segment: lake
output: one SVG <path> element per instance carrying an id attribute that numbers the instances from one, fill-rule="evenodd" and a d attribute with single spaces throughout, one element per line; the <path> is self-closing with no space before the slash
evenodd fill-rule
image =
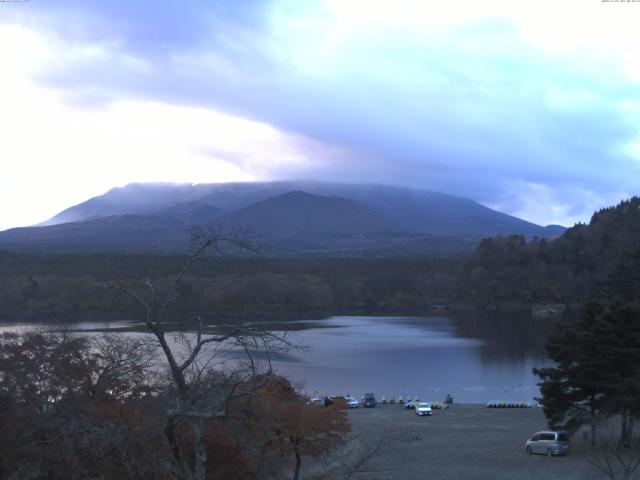
<path id="1" fill-rule="evenodd" d="M 540 323 L 528 319 L 485 317 L 475 314 L 470 316 L 390 317 L 345 316 L 312 322 L 305 330 L 305 321 L 296 322 L 296 327 L 302 329 L 292 334 L 293 341 L 307 348 L 274 356 L 272 363 L 275 370 L 301 385 L 306 392 L 315 396 L 346 393 L 359 397 L 366 392 L 374 392 L 378 398 L 419 397 L 424 400 L 441 401 L 450 393 L 458 403 L 482 403 L 494 400 L 531 402 L 539 393 L 532 367 L 546 365 L 543 349 L 545 330 Z M 86 322 L 77 326 L 83 329 L 99 328 L 105 325 Z M 19 330 L 22 326 L 0 326 L 0 331 Z M 119 322 L 117 326 L 126 326 L 127 322 Z"/>
<path id="2" fill-rule="evenodd" d="M 290 352 L 286 357 L 273 361 L 274 369 L 301 383 L 308 393 L 319 396 L 334 393 L 349 393 L 358 397 L 367 392 L 374 392 L 379 399 L 383 396 L 419 397 L 431 401 L 441 401 L 450 393 L 458 403 L 482 403 L 493 400 L 516 401 L 532 401 L 539 393 L 532 367 L 548 364 L 543 354 L 544 332 L 530 321 L 512 322 L 507 328 L 500 322 L 490 327 L 485 324 L 475 327 L 474 319 L 453 319 L 446 317 L 333 317 L 324 321 L 326 327 L 304 330 L 297 334 L 297 341 L 310 347 L 307 352 Z"/>

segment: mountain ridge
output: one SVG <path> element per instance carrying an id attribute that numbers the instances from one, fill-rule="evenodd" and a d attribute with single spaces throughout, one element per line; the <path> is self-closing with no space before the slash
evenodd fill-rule
<path id="1" fill-rule="evenodd" d="M 219 224 L 233 228 L 251 226 L 256 234 L 270 237 L 311 236 L 332 236 L 381 234 L 400 230 L 393 222 L 354 201 L 343 198 L 315 195 L 300 191 L 292 191 L 247 206 L 219 218 Z"/>
<path id="2" fill-rule="evenodd" d="M 469 199 L 419 189 L 382 185 L 359 185 L 306 181 L 205 184 L 172 184 L 166 183 L 132 184 L 114 189 L 65 210 L 38 226 L 0 232 L 0 248 L 19 249 L 108 249 L 112 238 L 114 248 L 140 250 L 171 250 L 185 245 L 189 227 L 195 224 L 215 226 L 249 232 L 257 238 L 263 239 L 282 254 L 306 252 L 310 254 L 389 255 L 400 252 L 448 251 L 447 242 L 456 246 L 453 250 L 469 252 L 481 238 L 498 235 L 522 234 L 528 237 L 552 237 L 564 231 L 564 227 L 543 227 L 491 209 Z"/>
<path id="3" fill-rule="evenodd" d="M 39 225 L 48 225 L 84 219 L 97 215 L 108 215 L 132 213 L 151 213 L 178 203 L 193 202 L 211 206 L 225 210 L 234 210 L 271 197 L 293 191 L 302 191 L 316 195 L 340 197 L 356 201 L 383 215 L 398 214 L 401 221 L 397 223 L 406 227 L 416 223 L 416 213 L 419 221 L 428 221 L 430 215 L 442 220 L 445 214 L 464 210 L 474 218 L 485 216 L 490 217 L 495 230 L 500 230 L 500 226 L 515 222 L 523 230 L 536 230 L 542 234 L 544 227 L 486 207 L 471 199 L 409 187 L 374 184 L 356 184 L 307 181 L 280 181 L 276 182 L 235 182 L 198 184 L 160 183 L 134 183 L 111 189 L 107 192 L 65 210 Z M 466 233 L 445 228 L 440 232 L 427 232 L 446 235 Z M 426 203 L 430 204 L 433 208 L 421 212 L 415 206 Z M 412 209 L 397 213 L 397 206 L 401 202 Z M 507 230 L 495 233 L 529 233 Z"/>

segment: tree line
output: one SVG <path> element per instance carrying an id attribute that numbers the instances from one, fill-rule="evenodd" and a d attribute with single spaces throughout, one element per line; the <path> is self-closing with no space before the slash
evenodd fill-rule
<path id="1" fill-rule="evenodd" d="M 239 258 L 199 258 L 182 280 L 173 310 L 173 316 L 177 318 L 184 309 L 198 313 L 207 321 L 266 320 L 288 318 L 320 318 L 335 314 L 375 314 L 425 311 L 432 303 L 441 303 L 447 298 L 455 277 L 456 262 L 452 260 L 420 258 L 414 259 L 272 259 L 246 256 Z M 105 305 L 112 300 L 93 287 L 98 283 L 108 281 L 133 281 L 142 273 L 148 275 L 160 286 L 171 282 L 171 273 L 181 261 L 180 256 L 114 254 L 76 255 L 34 255 L 0 252 L 0 302 L 3 306 L 1 317 L 6 320 L 30 320 L 40 322 L 122 319 L 130 306 L 123 302 Z"/>
<path id="2" fill-rule="evenodd" d="M 551 428 L 560 428 L 575 432 L 583 428 L 587 428 L 592 448 L 590 462 L 611 479 L 631 479 L 640 466 L 640 441 L 636 426 L 640 416 L 640 241 L 640 214 L 638 197 L 596 213 L 590 225 L 569 233 L 569 239 L 557 245 L 572 259 L 573 273 L 584 275 L 586 291 L 579 296 L 582 302 L 575 317 L 557 322 L 547 341 L 546 350 L 549 358 L 554 362 L 552 366 L 533 370 L 540 379 L 541 403 Z M 574 249 L 565 249 L 573 241 Z"/>
<path id="3" fill-rule="evenodd" d="M 456 298 L 460 301 L 480 305 L 525 306 L 537 303 L 558 303 L 577 307 L 605 288 L 610 275 L 631 256 L 635 255 L 640 249 L 640 198 L 634 197 L 611 207 L 602 209 L 594 213 L 589 224 L 577 224 L 559 237 L 551 240 L 534 238 L 528 241 L 521 235 L 483 239 L 472 255 L 462 263 L 454 289 Z"/>
<path id="4" fill-rule="evenodd" d="M 619 416 L 621 420 L 621 442 L 629 443 L 634 421 L 640 417 L 640 251 L 636 255 L 630 256 L 611 273 L 603 289 L 584 304 L 579 315 L 574 321 L 558 323 L 547 340 L 547 353 L 556 366 L 534 370 L 541 379 L 542 404 L 551 424 L 562 425 L 572 430 L 585 424 L 590 426 L 592 439 L 596 439 L 598 421 L 604 417 Z"/>

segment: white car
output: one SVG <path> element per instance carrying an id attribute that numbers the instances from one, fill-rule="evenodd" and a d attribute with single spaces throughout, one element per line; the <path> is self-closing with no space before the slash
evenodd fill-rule
<path id="1" fill-rule="evenodd" d="M 418 403 L 415 407 L 415 411 L 416 415 L 421 416 L 426 415 L 431 416 L 432 414 L 432 407 L 430 403 L 426 402 L 420 402 L 422 403 Z"/>
<path id="2" fill-rule="evenodd" d="M 359 403 L 358 400 L 353 397 L 349 396 L 345 399 L 349 408 L 357 408 L 359 407 Z"/>
<path id="3" fill-rule="evenodd" d="M 525 445 L 527 455 L 536 453 L 545 454 L 548 456 L 557 455 L 567 455 L 570 450 L 570 446 L 569 437 L 565 431 L 544 431 L 538 432 L 527 441 Z"/>

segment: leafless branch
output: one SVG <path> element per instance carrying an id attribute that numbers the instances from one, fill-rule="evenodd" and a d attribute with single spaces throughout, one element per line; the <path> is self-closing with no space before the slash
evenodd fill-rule
<path id="1" fill-rule="evenodd" d="M 600 433 L 595 443 L 590 446 L 587 460 L 591 465 L 604 474 L 611 480 L 630 480 L 640 467 L 640 439 L 636 438 L 632 440 L 627 444 L 623 444 L 619 436 L 619 432 L 612 426 L 612 419 L 608 418 L 599 422 L 599 427 Z"/>

